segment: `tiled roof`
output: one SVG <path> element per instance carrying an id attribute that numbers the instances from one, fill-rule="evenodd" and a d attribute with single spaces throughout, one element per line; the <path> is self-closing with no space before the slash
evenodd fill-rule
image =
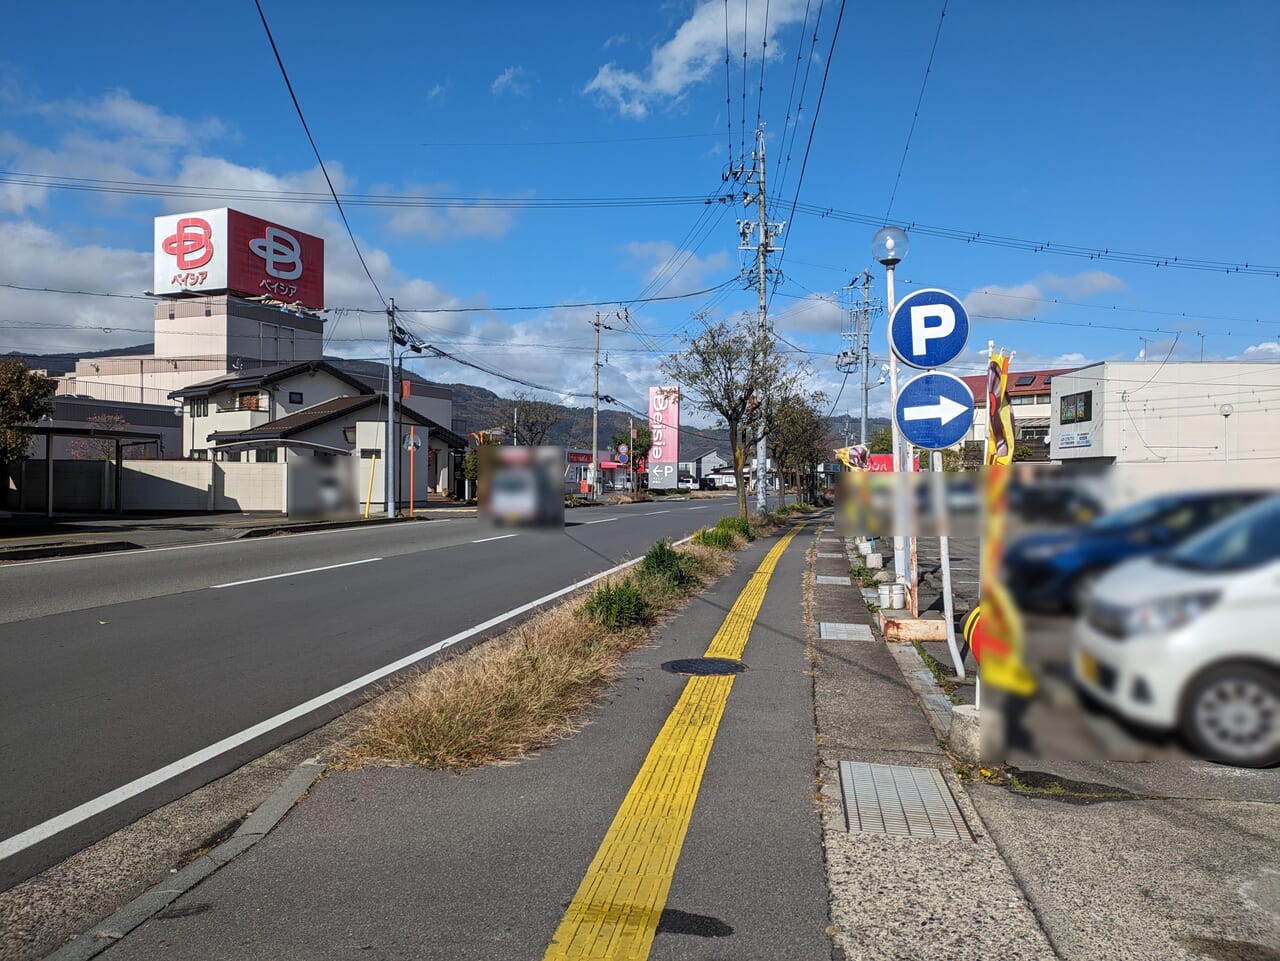
<path id="1" fill-rule="evenodd" d="M 1056 375 L 1070 372 L 1076 368 L 1069 368 L 1025 371 L 1012 367 L 1008 377 L 1008 393 L 1010 397 L 1051 393 L 1051 378 Z M 986 407 L 987 375 L 966 376 L 961 378 L 971 390 L 979 407 Z"/>
<path id="2" fill-rule="evenodd" d="M 254 440 L 291 437 L 327 422 L 364 408 L 376 405 L 385 411 L 384 400 L 385 394 L 364 394 L 334 398 L 266 423 L 241 431 L 221 431 L 209 436 L 224 439 Z M 460 449 L 468 446 L 465 439 L 406 406 L 397 404 L 398 417 L 407 423 L 426 428 L 435 436 L 444 439 L 451 447 Z"/>
<path id="3" fill-rule="evenodd" d="M 232 372 L 170 392 L 168 396 L 172 398 L 207 396 L 242 386 L 247 387 L 271 384 L 298 373 L 322 370 L 351 386 L 361 393 L 371 395 L 375 392 L 371 387 L 349 374 L 326 362 L 314 360 Z"/>

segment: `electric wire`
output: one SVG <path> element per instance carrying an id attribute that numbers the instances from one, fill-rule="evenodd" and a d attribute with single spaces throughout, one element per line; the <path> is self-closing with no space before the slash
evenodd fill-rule
<path id="1" fill-rule="evenodd" d="M 885 222 L 889 219 L 895 201 L 908 153 L 916 126 L 938 45 L 941 31 L 946 14 L 948 0 L 943 0 L 941 11 L 927 64 L 914 111 L 885 215 Z"/>
<path id="2" fill-rule="evenodd" d="M 368 267 L 329 174 L 308 125 L 259 0 L 254 1 L 268 40 L 298 117 L 302 125 L 330 192 L 363 269 L 380 300 L 386 306 L 386 299 Z"/>

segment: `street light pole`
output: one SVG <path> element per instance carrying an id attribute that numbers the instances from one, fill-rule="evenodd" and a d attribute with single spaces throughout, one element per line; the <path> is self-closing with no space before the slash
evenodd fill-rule
<path id="1" fill-rule="evenodd" d="M 906 591 L 907 565 L 905 536 L 907 532 L 906 480 L 900 473 L 905 470 L 901 435 L 895 414 L 898 395 L 897 357 L 891 349 L 889 353 L 889 375 L 891 391 L 890 411 L 893 469 L 895 473 L 895 502 L 894 567 L 895 579 Z M 908 239 L 905 232 L 895 227 L 885 227 L 876 233 L 872 242 L 872 251 L 874 258 L 886 268 L 886 329 L 890 326 L 896 302 L 894 285 L 895 267 L 907 255 Z"/>

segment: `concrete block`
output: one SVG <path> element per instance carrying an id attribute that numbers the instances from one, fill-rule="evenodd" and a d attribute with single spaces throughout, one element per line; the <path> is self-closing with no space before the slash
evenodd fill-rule
<path id="1" fill-rule="evenodd" d="M 884 638 L 888 642 L 908 643 L 918 641 L 946 640 L 946 631 L 945 622 L 939 619 L 903 617 L 890 613 L 885 619 L 883 627 Z"/>
<path id="2" fill-rule="evenodd" d="M 977 765 L 982 763 L 982 745 L 980 717 L 978 707 L 971 705 L 954 705 L 951 711 L 951 722 L 947 740 L 949 749 L 954 756 L 963 763 Z"/>
<path id="3" fill-rule="evenodd" d="M 876 570 L 883 569 L 884 563 L 883 553 L 872 553 L 867 555 L 863 558 L 864 564 L 868 569 Z"/>

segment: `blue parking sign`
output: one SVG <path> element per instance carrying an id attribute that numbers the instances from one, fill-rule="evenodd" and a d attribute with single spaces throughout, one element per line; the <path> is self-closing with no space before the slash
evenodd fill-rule
<path id="1" fill-rule="evenodd" d="M 912 293 L 895 306 L 888 328 L 889 345 L 894 353 L 903 363 L 916 368 L 928 369 L 942 366 L 953 360 L 963 352 L 968 341 L 970 326 L 968 315 L 963 305 L 954 295 L 939 289 L 922 289 Z"/>

